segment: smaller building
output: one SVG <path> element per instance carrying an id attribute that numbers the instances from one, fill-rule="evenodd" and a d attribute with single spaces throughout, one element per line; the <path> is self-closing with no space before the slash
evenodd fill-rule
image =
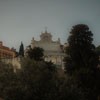
<path id="1" fill-rule="evenodd" d="M 15 57 L 16 55 L 14 51 L 8 47 L 4 46 L 2 41 L 0 41 L 0 59 L 11 59 Z"/>

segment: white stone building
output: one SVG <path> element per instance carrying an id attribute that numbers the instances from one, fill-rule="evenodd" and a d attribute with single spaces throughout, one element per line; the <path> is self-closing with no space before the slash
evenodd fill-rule
<path id="1" fill-rule="evenodd" d="M 65 55 L 64 52 L 64 48 L 62 44 L 61 46 L 60 39 L 59 37 L 57 41 L 54 41 L 53 42 L 51 33 L 48 33 L 47 30 L 43 33 L 41 33 L 40 38 L 40 40 L 38 41 L 33 38 L 31 41 L 31 48 L 38 47 L 43 48 L 44 52 L 44 57 L 45 61 L 50 61 L 57 65 L 57 66 L 62 67 L 63 65 L 63 59 Z"/>

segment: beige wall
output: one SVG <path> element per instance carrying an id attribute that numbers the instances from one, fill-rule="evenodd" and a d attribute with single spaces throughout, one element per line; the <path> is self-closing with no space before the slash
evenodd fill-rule
<path id="1" fill-rule="evenodd" d="M 14 71 L 15 72 L 17 71 L 15 70 L 21 69 L 20 58 L 15 58 L 11 59 L 1 59 L 4 63 L 13 65 Z"/>

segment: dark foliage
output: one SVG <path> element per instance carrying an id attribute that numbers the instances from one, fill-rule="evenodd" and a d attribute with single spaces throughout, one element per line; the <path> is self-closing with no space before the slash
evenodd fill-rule
<path id="1" fill-rule="evenodd" d="M 99 69 L 98 68 L 99 58 L 96 52 L 95 51 L 95 47 L 92 43 L 93 39 L 93 33 L 90 31 L 88 26 L 83 24 L 79 24 L 75 26 L 74 25 L 70 33 L 70 35 L 68 39 L 69 46 L 66 49 L 66 55 L 67 55 L 65 59 L 65 68 L 66 72 L 69 76 L 74 78 L 75 80 L 75 84 L 76 84 L 78 89 L 81 88 L 81 89 L 85 95 L 86 99 L 91 100 L 96 100 L 98 95 L 99 95 L 98 90 L 98 86 L 96 81 L 100 79 L 96 78 L 98 77 L 97 73 L 100 73 Z"/>
<path id="2" fill-rule="evenodd" d="M 33 60 L 39 61 L 43 60 L 43 54 L 44 56 L 43 52 L 44 50 L 43 49 L 39 47 L 36 47 L 32 49 L 31 47 L 28 52 L 28 57 L 31 59 L 35 59 Z"/>
<path id="3" fill-rule="evenodd" d="M 19 50 L 19 56 L 25 57 L 24 56 L 24 46 L 22 42 L 21 43 Z"/>
<path id="4" fill-rule="evenodd" d="M 100 56 L 100 46 L 97 46 L 95 50 L 98 55 Z"/>
<path id="5" fill-rule="evenodd" d="M 5 100 L 77 100 L 75 99 L 79 100 L 81 99 L 77 96 L 80 94 L 80 90 L 76 90 L 75 86 L 74 88 L 70 87 L 68 82 L 70 82 L 71 81 L 67 81 L 65 77 L 58 77 L 59 75 L 55 66 L 50 62 L 38 61 L 38 62 L 31 59 L 26 58 L 22 60 L 22 69 L 15 73 L 14 74 L 13 69 L 11 65 L 0 64 L 3 66 L 0 66 L 0 97 L 4 99 Z M 82 98 L 81 100 L 83 100 Z"/>

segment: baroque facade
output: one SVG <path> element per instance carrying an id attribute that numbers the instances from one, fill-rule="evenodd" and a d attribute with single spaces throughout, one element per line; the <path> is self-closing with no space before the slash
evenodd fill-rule
<path id="1" fill-rule="evenodd" d="M 62 44 L 61 46 L 60 39 L 59 37 L 57 41 L 53 41 L 52 38 L 52 37 L 51 33 L 48 33 L 46 29 L 44 33 L 43 31 L 40 36 L 40 40 L 38 41 L 33 38 L 32 37 L 31 44 L 31 48 L 38 47 L 43 48 L 44 52 L 44 60 L 46 61 L 50 61 L 54 63 L 56 65 L 60 67 L 64 66 L 63 65 L 63 59 L 65 55 L 64 52 L 64 48 Z"/>

